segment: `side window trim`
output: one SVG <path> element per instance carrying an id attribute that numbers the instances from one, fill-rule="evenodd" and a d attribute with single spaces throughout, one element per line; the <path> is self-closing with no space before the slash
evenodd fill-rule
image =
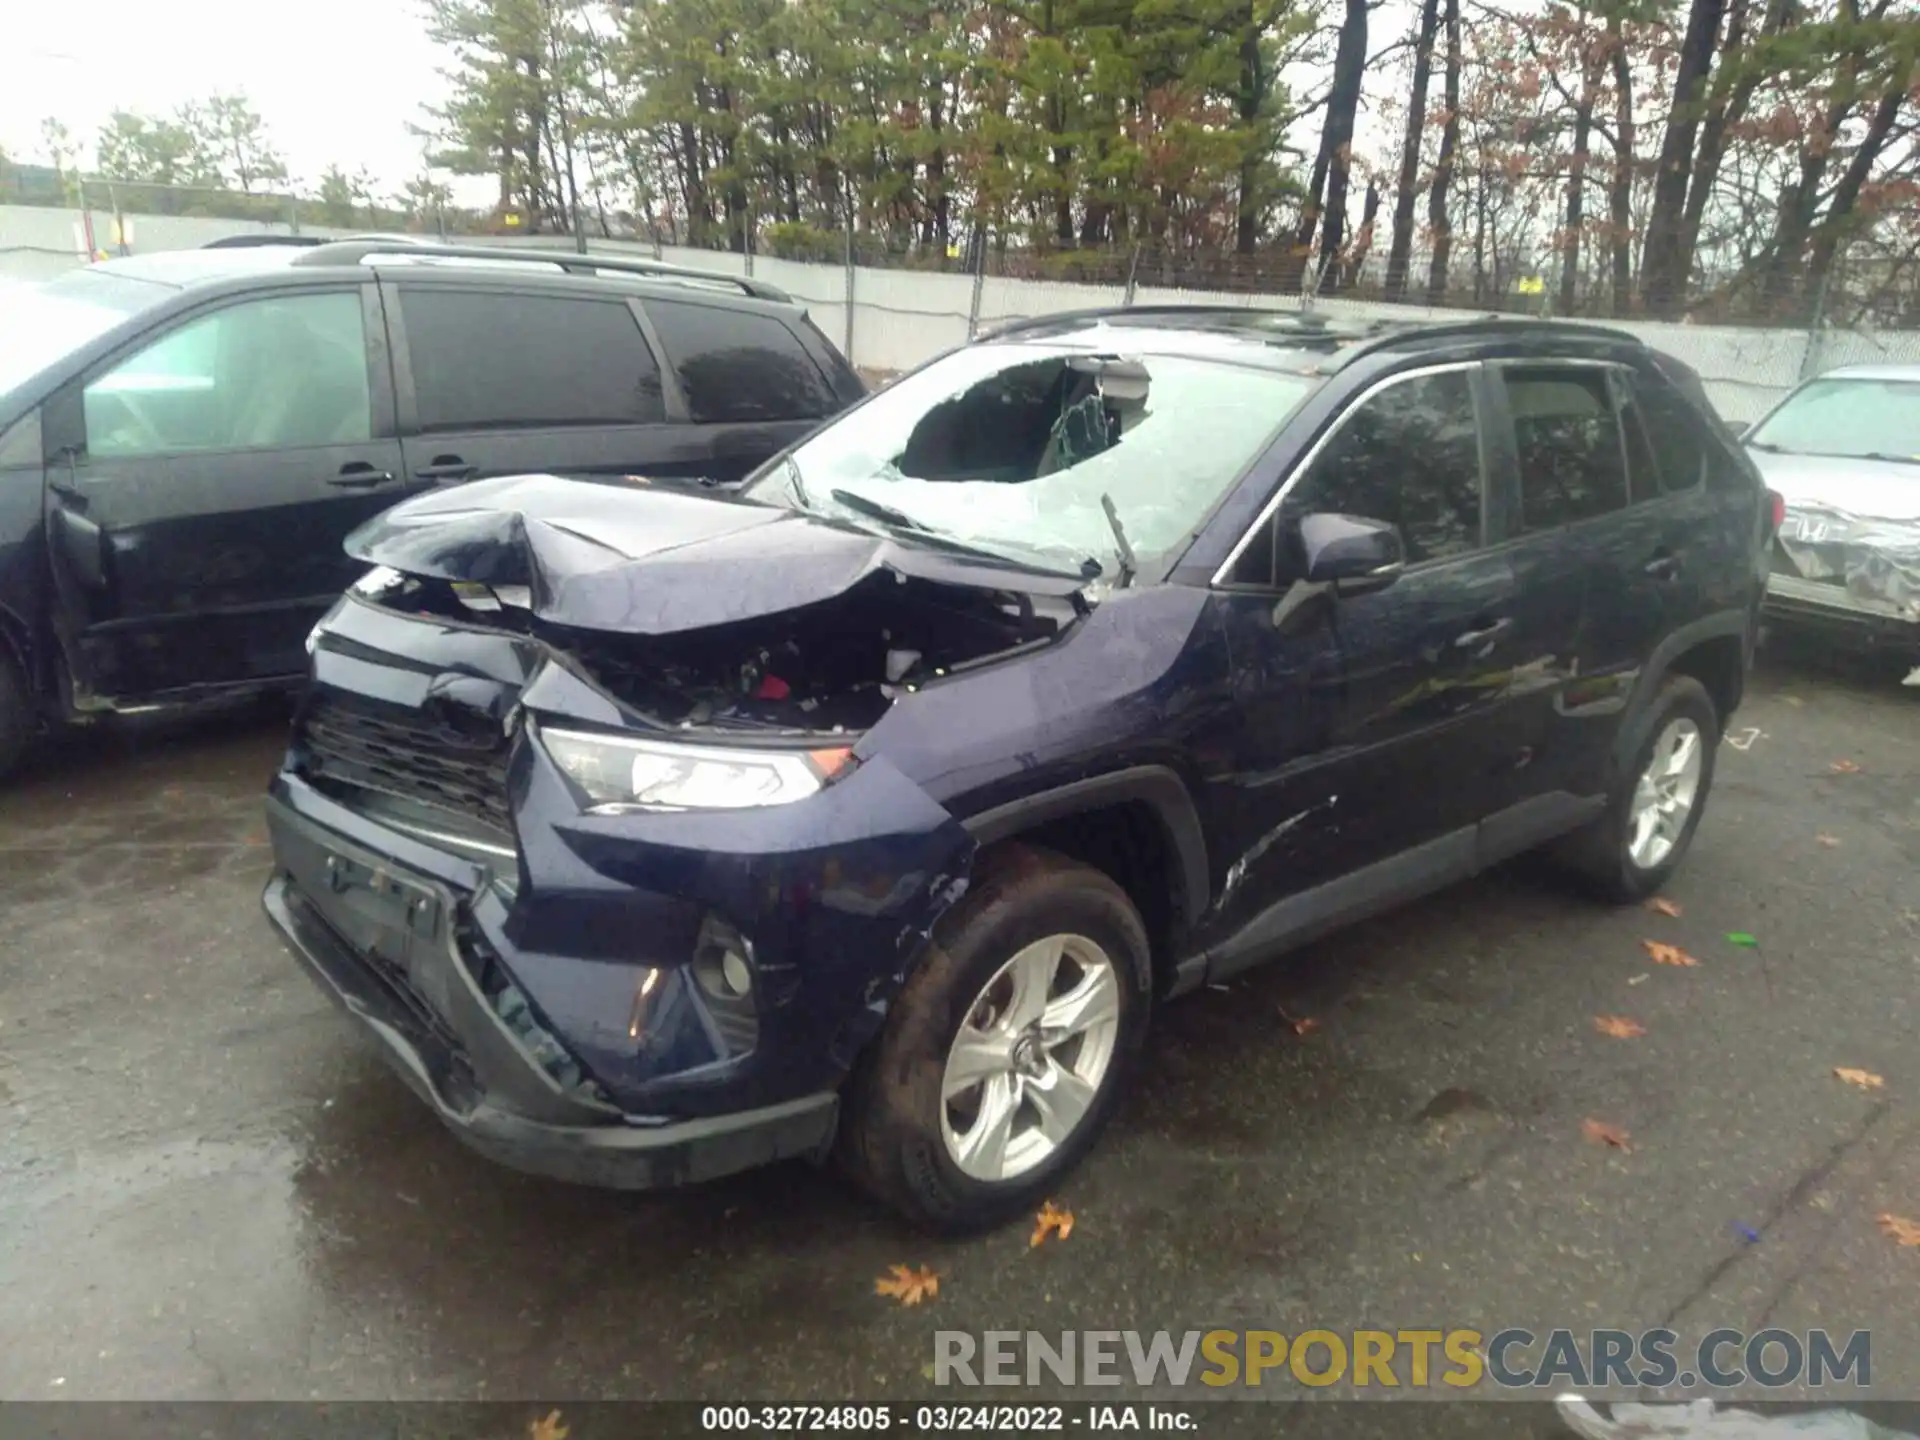
<path id="1" fill-rule="evenodd" d="M 645 304 L 639 296 L 627 296 L 626 304 L 641 332 L 644 342 L 652 353 L 661 378 L 663 411 L 666 423 L 677 425 L 690 424 L 690 413 L 677 365 L 672 362 Z"/>
<path id="2" fill-rule="evenodd" d="M 1447 373 L 1468 373 L 1470 382 L 1470 396 L 1474 404 L 1480 476 L 1480 548 L 1484 548 L 1488 534 L 1488 491 L 1489 461 L 1484 397 L 1474 376 L 1484 368 L 1481 361 L 1451 361 L 1398 371 L 1378 378 L 1359 391 L 1332 420 L 1288 472 L 1210 578 L 1210 588 L 1238 591 L 1274 589 L 1273 585 L 1260 586 L 1232 582 L 1227 578 L 1246 550 L 1270 524 L 1295 485 L 1310 471 L 1314 463 L 1360 410 L 1380 394 L 1396 386 Z M 1424 563 L 1442 563 L 1451 556 Z"/>

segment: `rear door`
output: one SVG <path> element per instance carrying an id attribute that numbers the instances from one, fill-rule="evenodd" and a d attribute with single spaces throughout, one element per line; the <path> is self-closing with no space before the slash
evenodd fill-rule
<path id="1" fill-rule="evenodd" d="M 374 286 L 349 284 L 247 294 L 180 317 L 56 393 L 45 405 L 47 539 L 55 590 L 54 623 L 80 694 L 125 701 L 198 686 L 247 684 L 295 676 L 305 668 L 304 637 L 321 613 L 360 572 L 341 547 L 346 534 L 403 493 L 390 374 Z"/>
<path id="2" fill-rule="evenodd" d="M 1629 372 L 1611 363 L 1562 361 L 1501 364 L 1494 398 L 1511 451 L 1513 485 L 1505 518 L 1516 579 L 1521 591 L 1520 623 L 1546 663 L 1518 699 L 1524 708 L 1531 759 L 1526 774 L 1514 777 L 1517 792 L 1593 796 L 1605 789 L 1606 760 L 1615 729 L 1642 668 L 1668 624 L 1687 576 L 1685 537 L 1662 498 L 1632 406 Z"/>
<path id="3" fill-rule="evenodd" d="M 814 350 L 824 348 L 815 335 L 810 347 L 796 327 L 805 323 L 780 312 L 691 295 L 688 299 L 648 297 L 644 306 L 675 375 L 691 421 L 698 429 L 705 458 L 703 474 L 723 482 L 737 481 L 844 406 Z"/>
<path id="4" fill-rule="evenodd" d="M 407 272 L 382 276 L 394 351 L 406 474 L 417 487 L 440 486 L 482 477 L 537 472 L 583 475 L 699 473 L 700 443 L 680 412 L 644 331 L 637 303 L 604 288 L 568 282 L 514 286 L 472 277 Z"/>

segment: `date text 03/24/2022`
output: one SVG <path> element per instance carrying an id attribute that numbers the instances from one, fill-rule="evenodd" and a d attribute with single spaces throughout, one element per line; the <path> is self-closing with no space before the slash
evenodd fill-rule
<path id="1" fill-rule="evenodd" d="M 898 1429 L 905 1433 L 1062 1433 L 1068 1430 L 1190 1432 L 1198 1429 L 1198 1419 L 1187 1409 L 1145 1404 L 1032 1405 L 940 1404 L 703 1406 L 701 1412 L 702 1431 L 743 1433 L 804 1432 L 882 1433 Z"/>

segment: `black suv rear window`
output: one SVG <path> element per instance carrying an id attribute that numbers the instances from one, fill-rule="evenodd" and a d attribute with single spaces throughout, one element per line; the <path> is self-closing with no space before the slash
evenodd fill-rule
<path id="1" fill-rule="evenodd" d="M 699 423 L 752 422 L 821 418 L 838 408 L 822 372 L 790 330 L 777 318 L 731 307 L 651 299 L 645 303 L 669 359 L 678 371 L 692 421 Z"/>
<path id="2" fill-rule="evenodd" d="M 400 300 L 420 427 L 428 431 L 645 423 L 664 419 L 660 371 L 635 317 L 623 301 L 548 295 L 401 287 Z"/>

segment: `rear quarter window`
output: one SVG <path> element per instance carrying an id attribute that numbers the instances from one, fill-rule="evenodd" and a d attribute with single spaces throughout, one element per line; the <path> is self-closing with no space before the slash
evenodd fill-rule
<path id="1" fill-rule="evenodd" d="M 691 418 L 696 423 L 742 423 L 823 418 L 839 407 L 818 365 L 780 318 L 733 307 L 666 300 L 649 300 L 645 303 L 668 359 L 678 373 Z"/>

